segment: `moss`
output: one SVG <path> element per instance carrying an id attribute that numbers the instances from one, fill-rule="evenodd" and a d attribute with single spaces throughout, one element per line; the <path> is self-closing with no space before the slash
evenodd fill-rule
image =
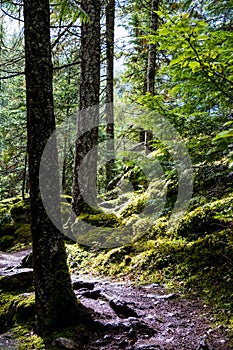
<path id="1" fill-rule="evenodd" d="M 0 250 L 5 251 L 14 245 L 15 241 L 15 237 L 11 235 L 5 235 L 0 238 Z"/>
<path id="2" fill-rule="evenodd" d="M 5 293 L 1 292 L 0 295 L 0 333 L 4 333 L 15 325 L 19 323 L 26 322 L 30 322 L 34 321 L 35 313 L 35 306 L 34 295 L 26 295 L 14 293 Z"/>
<path id="3" fill-rule="evenodd" d="M 54 339 L 61 337 L 65 337 L 84 344 L 87 339 L 87 335 L 88 333 L 85 324 L 67 328 L 63 328 L 58 331 L 51 333 L 44 339 L 36 334 L 35 333 L 35 299 L 34 294 L 26 295 L 28 294 L 6 293 L 0 293 L 0 333 L 6 332 L 11 329 L 13 329 L 13 336 L 16 340 L 17 344 L 20 344 L 19 349 L 22 350 L 29 350 L 33 349 L 42 350 L 57 350 L 57 348 L 51 345 Z"/>
<path id="4" fill-rule="evenodd" d="M 68 263 L 72 272 L 76 271 L 74 270 L 76 269 L 81 270 L 79 269 L 83 267 L 83 264 L 90 264 L 94 257 L 96 257 L 97 253 L 89 249 L 85 249 L 85 247 L 78 244 L 67 244 L 66 247 L 67 255 L 68 259 Z"/>
<path id="5" fill-rule="evenodd" d="M 232 218 L 233 208 L 233 197 L 227 197 L 213 202 L 197 208 L 189 213 L 186 214 L 183 219 L 179 223 L 175 233 L 178 236 L 185 237 L 192 240 L 211 232 L 220 230 L 228 226 L 227 220 L 226 211 L 230 219 Z"/>
<path id="6" fill-rule="evenodd" d="M 30 209 L 30 200 L 28 199 L 26 199 L 19 202 L 18 202 L 12 206 L 10 211 L 12 219 L 13 219 L 15 223 L 30 223 L 31 218 Z"/>
<path id="7" fill-rule="evenodd" d="M 143 210 L 146 204 L 147 200 L 148 199 L 144 197 L 146 196 L 140 195 L 136 195 L 132 201 L 121 211 L 121 217 L 124 218 L 130 217 L 134 214 L 140 214 Z"/>
<path id="8" fill-rule="evenodd" d="M 115 214 L 100 213 L 96 214 L 81 213 L 79 217 L 79 219 L 84 221 L 94 226 L 99 227 L 116 227 L 120 225 L 121 221 Z"/>
<path id="9" fill-rule="evenodd" d="M 20 225 L 20 226 L 15 232 L 16 239 L 16 243 L 22 243 L 27 244 L 27 245 L 31 243 L 31 233 L 30 224 L 22 224 L 24 225 Z"/>
<path id="10" fill-rule="evenodd" d="M 31 349 L 40 350 L 48 350 L 52 349 L 49 345 L 48 347 L 43 339 L 43 338 L 34 333 L 34 332 L 30 324 L 25 324 L 21 325 L 16 325 L 14 328 L 14 334 L 20 346 L 19 350 L 33 350 Z"/>
<path id="11" fill-rule="evenodd" d="M 17 247 L 21 248 L 25 246 L 28 246 L 31 242 L 31 235 L 30 224 L 18 223 L 9 223 L 11 224 L 6 224 L 1 227 L 0 230 L 0 250 L 4 251 L 9 250 L 17 250 Z"/>
<path id="12" fill-rule="evenodd" d="M 17 324 L 18 323 L 33 321 L 34 323 L 35 319 L 35 298 L 34 294 L 27 296 L 18 302 L 16 307 L 14 320 Z"/>
<path id="13" fill-rule="evenodd" d="M 86 271 L 96 272 L 107 275 L 128 276 L 140 283 L 158 282 L 167 284 L 171 288 L 187 294 L 194 294 L 215 305 L 215 310 L 219 310 L 228 325 L 232 322 L 229 313 L 233 306 L 233 266 L 232 262 L 233 250 L 232 221 L 233 197 L 227 197 L 207 204 L 205 199 L 202 207 L 198 207 L 185 215 L 175 230 L 166 232 L 167 222 L 165 217 L 156 220 L 156 224 L 150 229 L 145 231 L 141 238 L 126 246 L 100 253 L 97 257 L 93 257 L 90 265 L 86 267 Z M 132 216 L 128 221 L 137 222 L 137 216 Z"/>

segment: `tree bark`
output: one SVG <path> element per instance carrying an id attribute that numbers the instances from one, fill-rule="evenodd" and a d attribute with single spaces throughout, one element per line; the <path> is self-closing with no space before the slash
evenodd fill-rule
<path id="1" fill-rule="evenodd" d="M 106 92 L 106 131 L 108 139 L 107 140 L 107 149 L 106 172 L 106 186 L 113 179 L 114 175 L 114 113 L 114 108 L 113 104 L 114 100 L 114 43 L 115 9 L 115 0 L 107 0 L 106 9 L 106 63 L 107 67 Z"/>
<path id="2" fill-rule="evenodd" d="M 147 87 L 146 91 L 154 95 L 155 91 L 154 89 L 155 83 L 156 62 L 156 52 L 157 54 L 156 45 L 154 44 L 149 44 L 148 53 L 148 57 L 147 78 Z M 158 16 L 156 12 L 154 11 L 158 11 L 159 7 L 159 0 L 152 0 L 151 7 L 151 12 L 150 29 L 151 33 L 154 33 L 158 28 Z"/>
<path id="3" fill-rule="evenodd" d="M 22 198 L 24 201 L 25 197 L 25 191 L 27 179 L 27 163 L 28 157 L 27 152 L 25 152 L 24 165 L 23 173 L 22 186 Z"/>
<path id="4" fill-rule="evenodd" d="M 29 168 L 31 212 L 32 219 L 31 226 L 33 246 L 33 259 L 37 325 L 39 334 L 45 335 L 59 327 L 67 325 L 76 321 L 77 311 L 77 301 L 72 287 L 67 265 L 63 234 L 54 226 L 43 205 L 39 183 L 39 171 L 42 154 L 48 140 L 55 130 L 55 122 L 53 106 L 52 70 L 50 39 L 50 15 L 49 0 L 24 0 L 25 39 L 26 77 L 27 119 Z M 60 199 L 56 142 L 54 142 L 51 152 L 51 157 L 44 169 L 49 178 L 48 183 L 48 188 L 55 196 L 51 199 L 54 204 L 54 215 L 60 220 Z"/>
<path id="5" fill-rule="evenodd" d="M 73 184 L 73 191 L 72 210 L 77 216 L 86 209 L 91 207 L 95 207 L 96 203 L 96 188 L 97 158 L 98 154 L 97 150 L 98 138 L 99 108 L 100 72 L 100 54 L 101 50 L 100 41 L 100 22 L 101 0 L 81 0 L 81 8 L 88 14 L 90 20 L 89 23 L 82 23 L 81 28 L 81 43 L 80 54 L 81 58 L 80 75 L 79 100 L 78 119 L 78 128 L 76 144 L 74 173 Z"/>

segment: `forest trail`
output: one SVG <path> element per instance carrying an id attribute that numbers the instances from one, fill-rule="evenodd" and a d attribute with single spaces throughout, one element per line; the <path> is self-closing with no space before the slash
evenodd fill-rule
<path id="1" fill-rule="evenodd" d="M 95 311 L 95 319 L 96 329 L 89 343 L 84 346 L 84 350 L 115 350 L 119 349 L 132 350 L 232 350 L 233 348 L 230 344 L 223 326 L 216 327 L 214 318 L 211 309 L 198 300 L 186 300 L 179 294 L 169 294 L 164 287 L 158 284 L 154 284 L 143 286 L 135 286 L 129 281 L 112 281 L 87 275 L 72 275 L 73 285 L 77 296 L 83 305 Z M 21 261 L 31 250 L 26 250 L 19 252 L 0 254 L 0 275 L 9 275 L 23 271 L 19 267 Z M 0 336 L 0 349 L 7 350 L 20 349 L 14 342 L 11 332 Z"/>

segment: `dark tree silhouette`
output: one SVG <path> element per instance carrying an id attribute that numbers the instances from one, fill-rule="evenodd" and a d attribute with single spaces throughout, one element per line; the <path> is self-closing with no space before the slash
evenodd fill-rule
<path id="1" fill-rule="evenodd" d="M 106 176 L 106 184 L 110 183 L 114 176 L 114 110 L 113 106 L 114 98 L 114 37 L 115 15 L 115 0 L 106 0 L 106 62 L 106 68 L 107 72 L 106 85 L 106 132 L 108 137 L 107 148 Z"/>
<path id="2" fill-rule="evenodd" d="M 81 62 L 79 96 L 78 127 L 75 155 L 75 162 L 73 184 L 73 193 L 72 208 L 74 213 L 78 215 L 88 207 L 93 207 L 96 203 L 96 184 L 97 162 L 98 125 L 99 121 L 99 102 L 100 80 L 100 55 L 101 51 L 100 38 L 100 24 L 101 0 L 81 0 L 81 8 L 88 14 L 89 18 L 88 23 L 82 23 L 81 28 L 81 46 L 80 50 Z"/>
<path id="3" fill-rule="evenodd" d="M 24 0 L 25 40 L 27 107 L 27 120 L 29 167 L 31 211 L 32 219 L 31 226 L 33 245 L 34 274 L 36 309 L 38 332 L 43 335 L 57 328 L 74 322 L 77 315 L 77 301 L 73 291 L 66 261 L 66 253 L 62 234 L 52 223 L 43 205 L 39 183 L 39 171 L 42 154 L 48 140 L 55 130 L 55 121 L 53 107 L 52 76 L 52 70 L 50 39 L 50 9 L 48 0 Z M 58 173 L 56 143 L 54 142 L 51 152 L 50 162 L 46 166 L 46 173 L 52 179 L 48 183 L 48 188 L 56 196 L 51 200 L 55 203 L 54 213 L 59 221 L 60 207 L 59 182 Z"/>

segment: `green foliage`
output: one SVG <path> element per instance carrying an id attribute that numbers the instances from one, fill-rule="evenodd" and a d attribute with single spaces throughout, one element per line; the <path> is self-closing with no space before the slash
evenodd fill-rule
<path id="1" fill-rule="evenodd" d="M 228 129 L 224 130 L 217 134 L 213 140 L 213 144 L 217 145 L 217 148 L 220 149 L 226 150 L 228 151 L 229 161 L 229 168 L 232 168 L 233 166 L 233 153 L 232 149 L 233 135 L 233 128 Z M 233 126 L 233 121 L 229 121 L 223 125 L 226 127 Z"/>
<path id="2" fill-rule="evenodd" d="M 70 21 L 75 22 L 79 18 L 81 22 L 85 23 L 89 23 L 89 18 L 85 11 L 80 7 L 77 3 L 70 0 L 62 0 L 62 2 L 55 2 L 54 10 L 52 16 L 51 15 L 52 22 L 53 24 L 53 20 L 56 24 L 58 20 L 65 21 Z"/>

